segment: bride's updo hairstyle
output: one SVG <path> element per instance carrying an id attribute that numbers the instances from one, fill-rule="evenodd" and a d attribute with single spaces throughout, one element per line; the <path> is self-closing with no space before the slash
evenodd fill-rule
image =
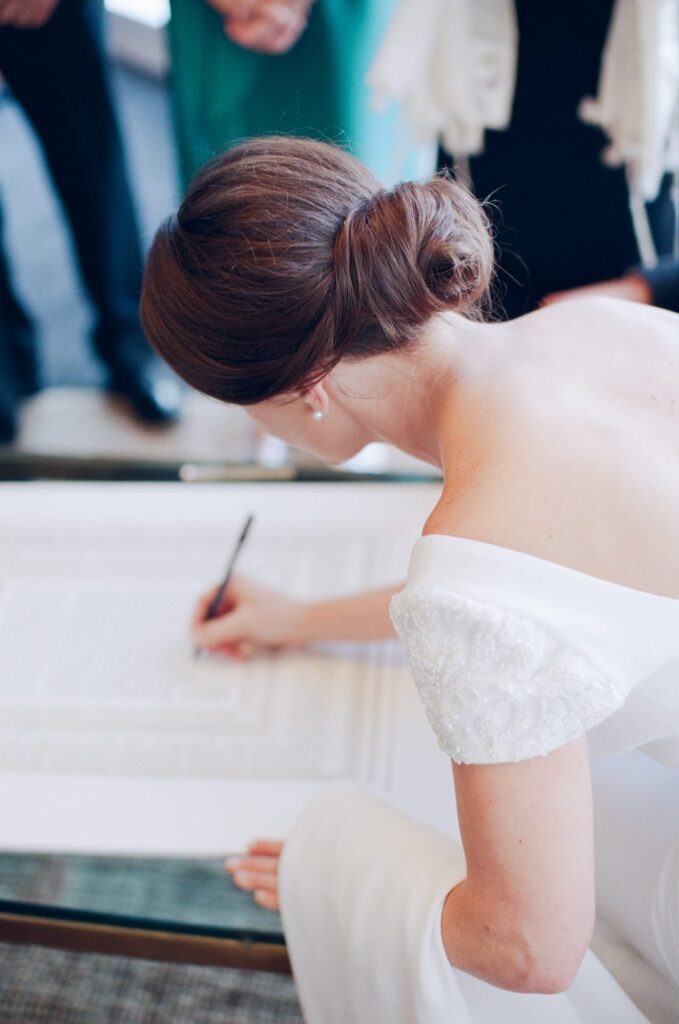
<path id="1" fill-rule="evenodd" d="M 406 182 L 385 190 L 366 168 L 342 149 L 325 143 L 291 137 L 263 137 L 240 143 L 201 169 L 176 214 L 165 221 L 156 234 L 146 265 L 141 305 L 142 326 L 155 349 L 185 381 L 202 392 L 226 402 L 246 405 L 309 388 L 343 358 L 358 359 L 409 347 L 431 315 L 448 310 L 475 317 L 487 293 L 492 270 L 492 242 L 482 206 L 464 188 L 441 176 L 422 184 Z"/>

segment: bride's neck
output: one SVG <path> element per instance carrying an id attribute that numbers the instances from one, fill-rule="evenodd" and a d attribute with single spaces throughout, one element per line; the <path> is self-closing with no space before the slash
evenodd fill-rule
<path id="1" fill-rule="evenodd" d="M 344 365 L 336 375 L 336 384 L 344 401 L 370 440 L 386 442 L 413 456 L 440 468 L 442 464 L 441 440 L 460 385 L 487 371 L 492 354 L 500 337 L 502 325 L 471 322 L 453 313 L 433 318 L 416 344 L 406 350 Z"/>

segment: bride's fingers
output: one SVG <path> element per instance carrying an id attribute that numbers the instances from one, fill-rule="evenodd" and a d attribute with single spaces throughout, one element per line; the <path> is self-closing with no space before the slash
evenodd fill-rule
<path id="1" fill-rule="evenodd" d="M 234 885 L 243 890 L 252 892 L 256 904 L 273 911 L 279 910 L 278 884 L 278 868 L 283 842 L 278 840 L 264 840 L 260 839 L 249 843 L 247 854 L 226 858 L 225 869 L 231 876 Z"/>
<path id="2" fill-rule="evenodd" d="M 264 890 L 257 890 L 254 894 L 254 901 L 259 905 L 267 909 L 276 911 L 280 909 L 278 895 Z"/>
<path id="3" fill-rule="evenodd" d="M 278 882 L 277 875 L 272 872 L 264 872 L 236 870 L 232 876 L 233 882 L 236 887 L 249 891 L 264 891 L 272 893 L 277 893 L 278 889 Z"/>
<path id="4" fill-rule="evenodd" d="M 278 858 L 264 855 L 248 855 L 235 858 L 229 858 L 225 863 L 226 870 L 231 874 L 239 871 L 252 872 L 260 872 L 268 874 L 276 874 L 278 869 Z"/>
<path id="5" fill-rule="evenodd" d="M 283 842 L 279 840 L 258 839 L 248 844 L 247 854 L 228 857 L 225 861 L 225 870 L 231 875 L 234 886 L 247 891 L 252 891 L 256 902 L 270 909 L 278 909 L 278 870 Z"/>

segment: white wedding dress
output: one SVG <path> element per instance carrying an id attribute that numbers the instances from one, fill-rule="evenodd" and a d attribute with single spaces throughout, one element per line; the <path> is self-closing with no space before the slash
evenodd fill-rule
<path id="1" fill-rule="evenodd" d="M 525 554 L 476 541 L 438 535 L 422 537 L 414 546 L 406 588 L 392 599 L 392 618 L 405 647 L 415 682 L 440 745 L 456 762 L 501 763 L 543 755 L 587 732 L 593 760 L 642 749 L 641 760 L 650 764 L 645 820 L 635 823 L 624 812 L 618 815 L 632 834 L 644 831 L 635 852 L 623 836 L 614 848 L 613 865 L 602 870 L 605 895 L 631 940 L 677 990 L 677 1022 L 679 1018 L 679 601 L 621 586 Z M 591 952 L 587 953 L 570 990 L 558 995 L 525 995 L 498 989 L 449 966 L 440 937 L 440 914 L 446 893 L 466 876 L 463 852 L 455 840 L 408 818 L 354 787 L 339 785 L 322 792 L 306 808 L 285 844 L 280 873 L 282 916 L 306 1024 L 643 1024 L 646 1019 Z M 609 894 L 618 871 L 621 893 Z M 650 813 L 654 801 L 663 800 L 660 815 Z M 630 778 L 630 793 L 646 781 Z"/>

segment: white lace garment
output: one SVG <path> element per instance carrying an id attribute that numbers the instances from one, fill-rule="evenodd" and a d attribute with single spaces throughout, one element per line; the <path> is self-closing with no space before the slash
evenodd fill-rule
<path id="1" fill-rule="evenodd" d="M 506 548 L 450 536 L 428 534 L 414 545 L 406 588 L 392 599 L 391 616 L 405 647 L 417 687 L 441 748 L 459 763 L 510 763 L 546 753 L 588 732 L 593 753 L 613 754 L 640 747 L 659 759 L 679 765 L 679 601 L 629 588 Z"/>

